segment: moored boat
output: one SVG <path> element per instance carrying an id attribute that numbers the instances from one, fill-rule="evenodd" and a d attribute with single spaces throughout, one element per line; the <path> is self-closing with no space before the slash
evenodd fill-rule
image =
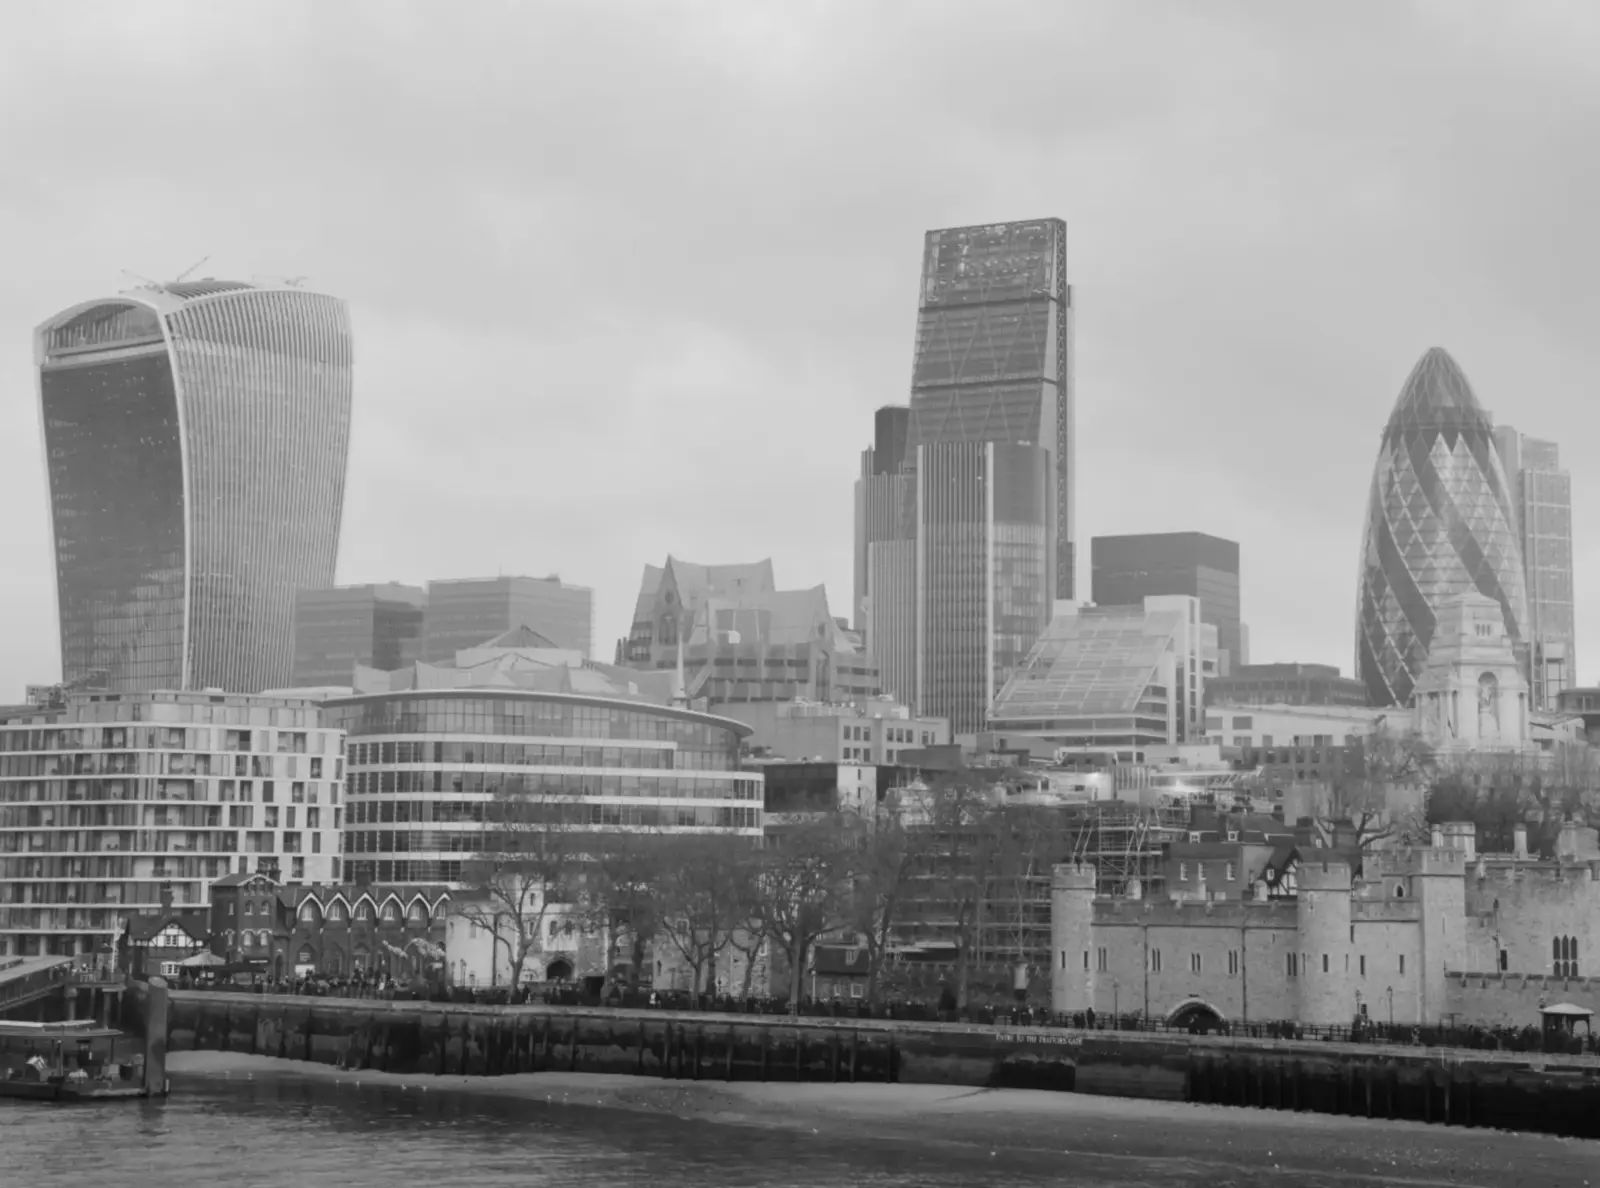
<path id="1" fill-rule="evenodd" d="M 42 1023 L 0 1020 L 0 1097 L 63 1102 L 143 1097 L 166 1092 L 165 1078 L 156 1086 L 147 1084 L 145 1062 L 138 1040 L 120 1031 L 86 1022 Z"/>

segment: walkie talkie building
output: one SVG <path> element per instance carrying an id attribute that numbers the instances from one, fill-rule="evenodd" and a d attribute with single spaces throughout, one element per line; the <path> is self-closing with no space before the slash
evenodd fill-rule
<path id="1" fill-rule="evenodd" d="M 102 670 L 109 691 L 216 688 L 248 694 L 290 683 L 295 591 L 333 585 L 343 503 L 353 394 L 348 310 L 340 300 L 295 288 L 206 280 L 153 286 L 79 304 L 49 319 L 35 331 L 35 350 L 51 502 L 63 675 L 68 682 Z"/>

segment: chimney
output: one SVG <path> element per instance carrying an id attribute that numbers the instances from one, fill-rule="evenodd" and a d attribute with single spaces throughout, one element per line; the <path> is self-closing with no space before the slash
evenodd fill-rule
<path id="1" fill-rule="evenodd" d="M 1528 856 L 1528 847 L 1527 826 L 1523 823 L 1519 823 L 1514 826 L 1513 837 L 1513 857 L 1518 860 L 1526 860 Z"/>
<path id="2" fill-rule="evenodd" d="M 167 913 L 172 910 L 174 898 L 172 888 L 170 883 L 165 883 L 161 885 L 159 901 L 161 909 L 163 913 Z"/>

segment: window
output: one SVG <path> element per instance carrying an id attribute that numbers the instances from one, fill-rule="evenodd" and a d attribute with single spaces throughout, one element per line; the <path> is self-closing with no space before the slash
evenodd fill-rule
<path id="1" fill-rule="evenodd" d="M 864 987 L 862 983 L 858 982 L 851 982 L 851 999 L 862 999 Z"/>
<path id="2" fill-rule="evenodd" d="M 1149 968 L 1151 973 L 1160 973 L 1162 969 L 1162 958 L 1160 949 L 1151 949 L 1149 952 Z"/>
<path id="3" fill-rule="evenodd" d="M 1108 968 L 1108 950 L 1104 946 L 1097 949 L 1097 968 L 1098 972 L 1106 972 Z"/>
<path id="4" fill-rule="evenodd" d="M 1403 954 L 1398 956 L 1398 974 L 1403 977 L 1405 973 L 1405 957 Z"/>
<path id="5" fill-rule="evenodd" d="M 1330 960 L 1328 954 L 1324 953 L 1322 956 L 1322 972 L 1326 974 L 1326 973 L 1330 972 Z"/>
<path id="6" fill-rule="evenodd" d="M 1578 977 L 1578 942 L 1575 936 L 1557 936 L 1552 939 L 1553 976 L 1565 979 Z"/>
<path id="7" fill-rule="evenodd" d="M 1179 872 L 1179 882 L 1187 882 L 1189 878 L 1189 870 L 1187 862 L 1181 862 Z"/>
<path id="8" fill-rule="evenodd" d="M 1228 971 L 1230 976 L 1238 976 L 1239 970 L 1240 955 L 1238 951 L 1230 951 L 1228 955 Z"/>
<path id="9" fill-rule="evenodd" d="M 1359 975 L 1364 978 L 1366 974 L 1366 963 L 1365 956 L 1361 955 L 1359 958 L 1358 967 Z"/>
<path id="10" fill-rule="evenodd" d="M 1508 971 L 1508 951 L 1501 949 L 1498 955 L 1498 967 L 1500 971 Z"/>
<path id="11" fill-rule="evenodd" d="M 1286 956 L 1286 976 L 1292 978 L 1297 977 L 1298 973 L 1298 955 L 1294 953 L 1288 953 Z"/>
<path id="12" fill-rule="evenodd" d="M 302 857 L 294 857 L 291 862 L 291 878 L 295 880 L 303 880 L 305 876 L 305 859 Z"/>
<path id="13" fill-rule="evenodd" d="M 1200 974 L 1202 971 L 1202 955 L 1198 953 L 1191 953 L 1190 958 L 1190 969 L 1192 974 Z"/>
<path id="14" fill-rule="evenodd" d="M 300 919 L 304 922 L 311 923 L 315 923 L 317 918 L 317 910 L 315 902 L 308 899 L 301 909 L 300 914 Z"/>
<path id="15" fill-rule="evenodd" d="M 1225 865 L 1226 880 L 1232 882 L 1236 880 L 1237 876 L 1237 869 L 1235 863 L 1229 862 Z"/>

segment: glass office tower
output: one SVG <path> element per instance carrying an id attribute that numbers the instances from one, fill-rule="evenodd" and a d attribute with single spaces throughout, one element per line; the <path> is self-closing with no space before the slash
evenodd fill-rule
<path id="1" fill-rule="evenodd" d="M 1200 599 L 1202 621 L 1217 626 L 1220 674 L 1225 677 L 1243 663 L 1243 631 L 1240 619 L 1240 552 L 1238 543 L 1197 532 L 1094 537 L 1091 541 L 1091 600 L 1099 606 L 1137 605 L 1149 596 L 1184 595 Z"/>
<path id="2" fill-rule="evenodd" d="M 1409 705 L 1416 678 L 1427 658 L 1440 606 L 1453 596 L 1474 590 L 1501 603 L 1509 636 L 1520 647 L 1526 639 L 1527 597 L 1514 508 L 1490 421 L 1456 362 L 1441 348 L 1431 348 L 1411 371 L 1384 431 L 1369 498 L 1358 587 L 1355 671 L 1374 706 Z"/>
<path id="3" fill-rule="evenodd" d="M 300 290 L 209 280 L 153 286 L 71 307 L 38 327 L 35 344 L 54 536 L 63 679 L 70 682 L 100 672 L 109 691 L 217 689 L 248 693 L 289 684 L 293 663 L 293 614 L 296 589 L 332 585 L 343 505 L 352 393 L 350 332 L 345 304 L 334 298 Z"/>
<path id="4" fill-rule="evenodd" d="M 905 462 L 915 491 L 916 702 L 920 713 L 949 718 L 954 733 L 981 730 L 995 694 L 1047 624 L 1053 601 L 1074 596 L 1073 422 L 1071 293 L 1066 281 L 1066 227 L 1059 218 L 933 231 L 926 236 Z"/>
<path id="5" fill-rule="evenodd" d="M 1510 425 L 1495 428 L 1495 438 L 1510 492 L 1523 561 L 1528 601 L 1527 637 L 1531 646 L 1531 706 L 1544 710 L 1556 710 L 1562 690 L 1577 684 L 1576 673 L 1571 477 L 1561 466 L 1557 444 L 1521 435 Z"/>

